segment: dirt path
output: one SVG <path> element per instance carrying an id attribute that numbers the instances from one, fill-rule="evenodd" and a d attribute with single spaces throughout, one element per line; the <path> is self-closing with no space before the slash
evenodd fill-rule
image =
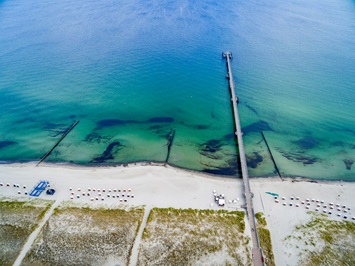
<path id="1" fill-rule="evenodd" d="M 56 200 L 48 211 L 47 211 L 42 220 L 38 225 L 36 229 L 31 233 L 23 247 L 21 251 L 13 265 L 14 266 L 19 266 L 22 262 L 22 261 L 32 246 L 32 245 L 42 228 L 51 216 L 53 214 L 54 210 L 60 203 L 61 202 L 57 200 L 57 202 Z"/>
<path id="2" fill-rule="evenodd" d="M 139 249 L 139 248 L 141 241 L 143 232 L 145 227 L 146 227 L 148 218 L 151 210 L 152 208 L 151 206 L 147 206 L 145 209 L 145 211 L 141 225 L 138 232 L 133 246 L 132 249 L 129 266 L 136 266 L 138 261 Z"/>

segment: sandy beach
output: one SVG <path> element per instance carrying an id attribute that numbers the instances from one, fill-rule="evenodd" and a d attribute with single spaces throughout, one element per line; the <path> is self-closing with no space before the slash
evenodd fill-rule
<path id="1" fill-rule="evenodd" d="M 5 164 L 0 166 L 0 196 L 20 198 L 27 197 L 33 187 L 41 180 L 47 180 L 52 188 L 56 190 L 54 195 L 41 194 L 38 198 L 55 200 L 57 205 L 63 201 L 68 201 L 91 204 L 92 206 L 104 204 L 108 206 L 123 204 L 130 206 L 144 206 L 150 209 L 155 207 L 162 208 L 169 207 L 187 209 L 244 210 L 243 188 L 242 179 L 217 177 L 199 173 L 186 171 L 170 167 L 138 164 L 134 164 L 124 167 L 84 167 L 46 163 L 38 167 L 33 163 L 26 164 Z M 271 236 L 276 265 L 297 265 L 299 257 L 297 249 L 290 249 L 290 244 L 286 245 L 285 240 L 292 232 L 297 225 L 308 222 L 313 216 L 309 212 L 321 213 L 326 210 L 328 218 L 335 220 L 344 220 L 345 214 L 350 221 L 355 215 L 355 197 L 353 193 L 355 188 L 355 183 L 335 182 L 311 182 L 298 179 L 287 179 L 283 181 L 277 178 L 256 178 L 251 180 L 251 188 L 254 195 L 254 202 L 255 212 L 264 212 Z M 216 206 L 213 200 L 213 191 L 226 196 L 226 206 L 222 207 Z M 266 192 L 277 193 L 279 202 L 275 201 L 274 197 Z M 340 218 L 336 213 L 341 213 Z M 337 211 L 339 205 L 341 211 Z"/>

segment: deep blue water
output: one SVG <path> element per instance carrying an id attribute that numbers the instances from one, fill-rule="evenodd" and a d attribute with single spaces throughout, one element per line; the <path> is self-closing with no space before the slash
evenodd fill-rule
<path id="1" fill-rule="evenodd" d="M 350 0 L 230 1 L 48 1 L 15 0 L 0 2 L 0 160 L 4 162 L 39 160 L 74 121 L 81 121 L 46 160 L 53 162 L 71 162 L 90 165 L 115 164 L 138 161 L 165 161 L 167 154 L 168 136 L 172 129 L 176 130 L 170 156 L 169 163 L 185 168 L 221 174 L 238 175 L 237 153 L 226 73 L 226 67 L 220 53 L 227 50 L 232 51 L 234 56 L 232 63 L 237 94 L 240 99 L 240 113 L 251 176 L 275 175 L 275 170 L 259 131 L 264 132 L 276 161 L 283 175 L 328 179 L 355 180 L 355 91 L 355 2 Z"/>

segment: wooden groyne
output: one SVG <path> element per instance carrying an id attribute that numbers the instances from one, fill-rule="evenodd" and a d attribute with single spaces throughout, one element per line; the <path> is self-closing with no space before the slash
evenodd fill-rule
<path id="1" fill-rule="evenodd" d="M 235 134 L 237 137 L 241 167 L 244 187 L 244 193 L 246 201 L 247 213 L 249 223 L 251 230 L 251 236 L 253 248 L 252 247 L 253 264 L 259 266 L 263 265 L 263 257 L 260 245 L 257 231 L 255 218 L 252 197 L 253 199 L 253 193 L 251 192 L 248 172 L 247 165 L 241 128 L 238 110 L 237 106 L 238 102 L 238 99 L 235 93 L 235 89 L 232 71 L 230 61 L 232 58 L 232 52 L 223 52 L 222 55 L 225 60 L 226 58 L 227 70 L 227 77 L 229 81 L 229 86 L 231 97 L 235 128 L 236 129 Z"/>
<path id="2" fill-rule="evenodd" d="M 45 160 L 51 153 L 60 143 L 74 128 L 80 121 L 80 120 L 76 121 L 62 136 L 55 144 L 41 159 L 37 164 L 36 166 L 37 166 Z"/>
<path id="3" fill-rule="evenodd" d="M 175 129 L 172 129 L 167 136 L 168 143 L 167 144 L 168 149 L 167 156 L 165 161 L 165 165 L 168 161 L 170 156 L 171 149 L 175 135 L 176 131 Z"/>
<path id="4" fill-rule="evenodd" d="M 282 176 L 277 165 L 275 160 L 273 156 L 270 148 L 267 141 L 265 136 L 263 132 L 261 131 L 262 136 L 269 152 L 271 159 L 278 174 L 281 179 L 282 180 L 283 180 Z"/>

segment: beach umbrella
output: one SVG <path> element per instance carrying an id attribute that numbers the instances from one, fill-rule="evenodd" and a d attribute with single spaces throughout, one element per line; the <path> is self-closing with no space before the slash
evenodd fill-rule
<path id="1" fill-rule="evenodd" d="M 285 200 L 285 197 L 282 197 L 282 200 Z"/>
<path id="2" fill-rule="evenodd" d="M 70 199 L 74 199 L 73 195 L 72 197 L 71 195 Z"/>
<path id="3" fill-rule="evenodd" d="M 26 191 L 23 193 L 26 195 L 28 195 L 28 192 Z"/>
<path id="4" fill-rule="evenodd" d="M 23 185 L 23 188 L 26 189 L 28 187 L 25 185 Z"/>
<path id="5" fill-rule="evenodd" d="M 18 191 L 18 194 L 21 194 L 21 191 Z"/>
<path id="6" fill-rule="evenodd" d="M 91 191 L 91 188 L 88 188 L 88 191 Z"/>
<path id="7" fill-rule="evenodd" d="M 355 217 L 352 217 L 352 220 L 355 220 Z"/>
<path id="8" fill-rule="evenodd" d="M 97 197 L 94 199 L 98 200 L 100 198 Z"/>
<path id="9" fill-rule="evenodd" d="M 317 203 L 317 207 L 320 207 L 322 205 L 318 204 Z"/>
<path id="10" fill-rule="evenodd" d="M 347 210 L 344 210 L 344 213 L 347 213 Z"/>
<path id="11" fill-rule="evenodd" d="M 309 200 L 311 199 L 306 199 L 307 202 L 311 201 Z"/>
<path id="12" fill-rule="evenodd" d="M 87 194 L 84 192 L 83 191 L 82 196 L 85 196 Z"/>
<path id="13" fill-rule="evenodd" d="M 316 202 L 320 202 L 320 200 L 318 199 L 316 199 Z"/>
<path id="14" fill-rule="evenodd" d="M 76 189 L 79 191 L 81 191 L 81 188 Z"/>
<path id="15" fill-rule="evenodd" d="M 91 201 L 95 200 L 93 199 L 95 198 L 91 198 Z"/>
<path id="16" fill-rule="evenodd" d="M 337 208 L 338 211 L 341 211 L 341 208 Z"/>
<path id="17" fill-rule="evenodd" d="M 343 216 L 344 219 L 347 219 L 347 216 Z"/>
<path id="18" fill-rule="evenodd" d="M 70 187 L 69 190 L 72 191 L 72 187 Z"/>
<path id="19" fill-rule="evenodd" d="M 102 197 L 101 200 L 104 201 L 104 197 Z"/>
<path id="20" fill-rule="evenodd" d="M 98 192 L 98 196 L 101 196 L 103 194 L 99 193 Z"/>
<path id="21" fill-rule="evenodd" d="M 90 193 L 87 193 L 87 196 L 90 196 Z"/>
<path id="22" fill-rule="evenodd" d="M 327 210 L 325 209 L 324 208 L 323 213 L 327 213 Z"/>
<path id="23" fill-rule="evenodd" d="M 130 189 L 129 187 L 128 192 L 131 192 L 131 188 Z"/>
<path id="24" fill-rule="evenodd" d="M 124 200 L 121 198 L 120 201 L 121 202 Z"/>
<path id="25" fill-rule="evenodd" d="M 0 186 L 3 186 L 3 183 L 0 183 Z"/>
<path id="26" fill-rule="evenodd" d="M 289 203 L 289 206 L 292 206 L 292 203 Z"/>
<path id="27" fill-rule="evenodd" d="M 346 208 L 346 205 L 343 205 L 343 208 Z"/>
<path id="28" fill-rule="evenodd" d="M 111 189 L 108 189 L 108 192 L 111 192 Z"/>
<path id="29" fill-rule="evenodd" d="M 284 202 L 283 205 L 284 206 L 288 205 Z"/>
<path id="30" fill-rule="evenodd" d="M 331 201 L 329 204 L 330 205 L 334 205 Z"/>
<path id="31" fill-rule="evenodd" d="M 301 204 L 305 204 L 305 201 L 302 201 Z"/>
<path id="32" fill-rule="evenodd" d="M 296 199 L 297 200 L 301 199 L 297 196 Z"/>
<path id="33" fill-rule="evenodd" d="M 297 207 L 299 207 L 299 204 L 294 205 Z"/>
<path id="34" fill-rule="evenodd" d="M 115 198 L 115 195 L 113 193 L 112 197 Z"/>
<path id="35" fill-rule="evenodd" d="M 324 200 L 321 200 L 321 203 L 324 203 Z"/>
<path id="36" fill-rule="evenodd" d="M 6 184 L 9 188 L 10 184 L 9 183 Z"/>
<path id="37" fill-rule="evenodd" d="M 310 205 L 310 202 L 307 202 L 307 205 Z"/>
<path id="38" fill-rule="evenodd" d="M 350 208 L 346 208 L 349 210 L 350 210 Z"/>
<path id="39" fill-rule="evenodd" d="M 339 213 L 337 213 L 337 216 L 340 217 L 342 215 Z"/>
<path id="40" fill-rule="evenodd" d="M 74 192 L 71 192 L 71 195 L 74 195 Z"/>
<path id="41" fill-rule="evenodd" d="M 309 209 L 309 206 L 306 206 L 306 209 Z"/>
<path id="42" fill-rule="evenodd" d="M 327 208 L 327 205 L 322 206 L 325 208 Z"/>
<path id="43" fill-rule="evenodd" d="M 280 201 L 276 199 L 275 202 L 278 203 Z"/>
<path id="44" fill-rule="evenodd" d="M 114 192 L 117 192 L 117 189 L 114 189 Z"/>
<path id="45" fill-rule="evenodd" d="M 333 209 L 335 207 L 331 206 L 330 205 L 330 209 Z"/>
<path id="46" fill-rule="evenodd" d="M 134 198 L 134 196 L 135 195 L 131 194 L 131 198 Z"/>
<path id="47" fill-rule="evenodd" d="M 328 214 L 332 214 L 331 210 L 330 212 L 329 210 Z"/>
<path id="48" fill-rule="evenodd" d="M 80 198 L 80 195 L 77 195 L 77 198 Z"/>
<path id="49" fill-rule="evenodd" d="M 124 199 L 124 202 L 127 202 L 127 199 Z"/>
<path id="50" fill-rule="evenodd" d="M 93 187 L 92 191 L 96 191 L 95 187 L 94 189 Z"/>
<path id="51" fill-rule="evenodd" d="M 126 189 L 123 189 L 123 192 L 126 192 Z"/>
<path id="52" fill-rule="evenodd" d="M 107 197 L 110 197 L 110 194 L 107 194 Z"/>
<path id="53" fill-rule="evenodd" d="M 100 192 L 102 190 L 98 189 L 97 188 L 97 192 Z"/>
<path id="54" fill-rule="evenodd" d="M 102 192 L 105 192 L 105 189 L 102 189 Z"/>
<path id="55" fill-rule="evenodd" d="M 126 196 L 124 195 L 126 194 L 122 194 L 122 197 Z"/>
<path id="56" fill-rule="evenodd" d="M 340 204 L 336 204 L 336 207 L 340 207 Z"/>
<path id="57" fill-rule="evenodd" d="M 318 207 L 317 209 L 316 207 L 315 211 L 319 211 Z"/>
<path id="58" fill-rule="evenodd" d="M 130 194 L 127 194 L 127 197 L 130 197 Z"/>
<path id="59" fill-rule="evenodd" d="M 313 202 L 315 202 L 315 199 L 310 200 Z"/>
<path id="60" fill-rule="evenodd" d="M 294 197 L 292 196 L 289 198 L 292 200 L 294 200 Z"/>

